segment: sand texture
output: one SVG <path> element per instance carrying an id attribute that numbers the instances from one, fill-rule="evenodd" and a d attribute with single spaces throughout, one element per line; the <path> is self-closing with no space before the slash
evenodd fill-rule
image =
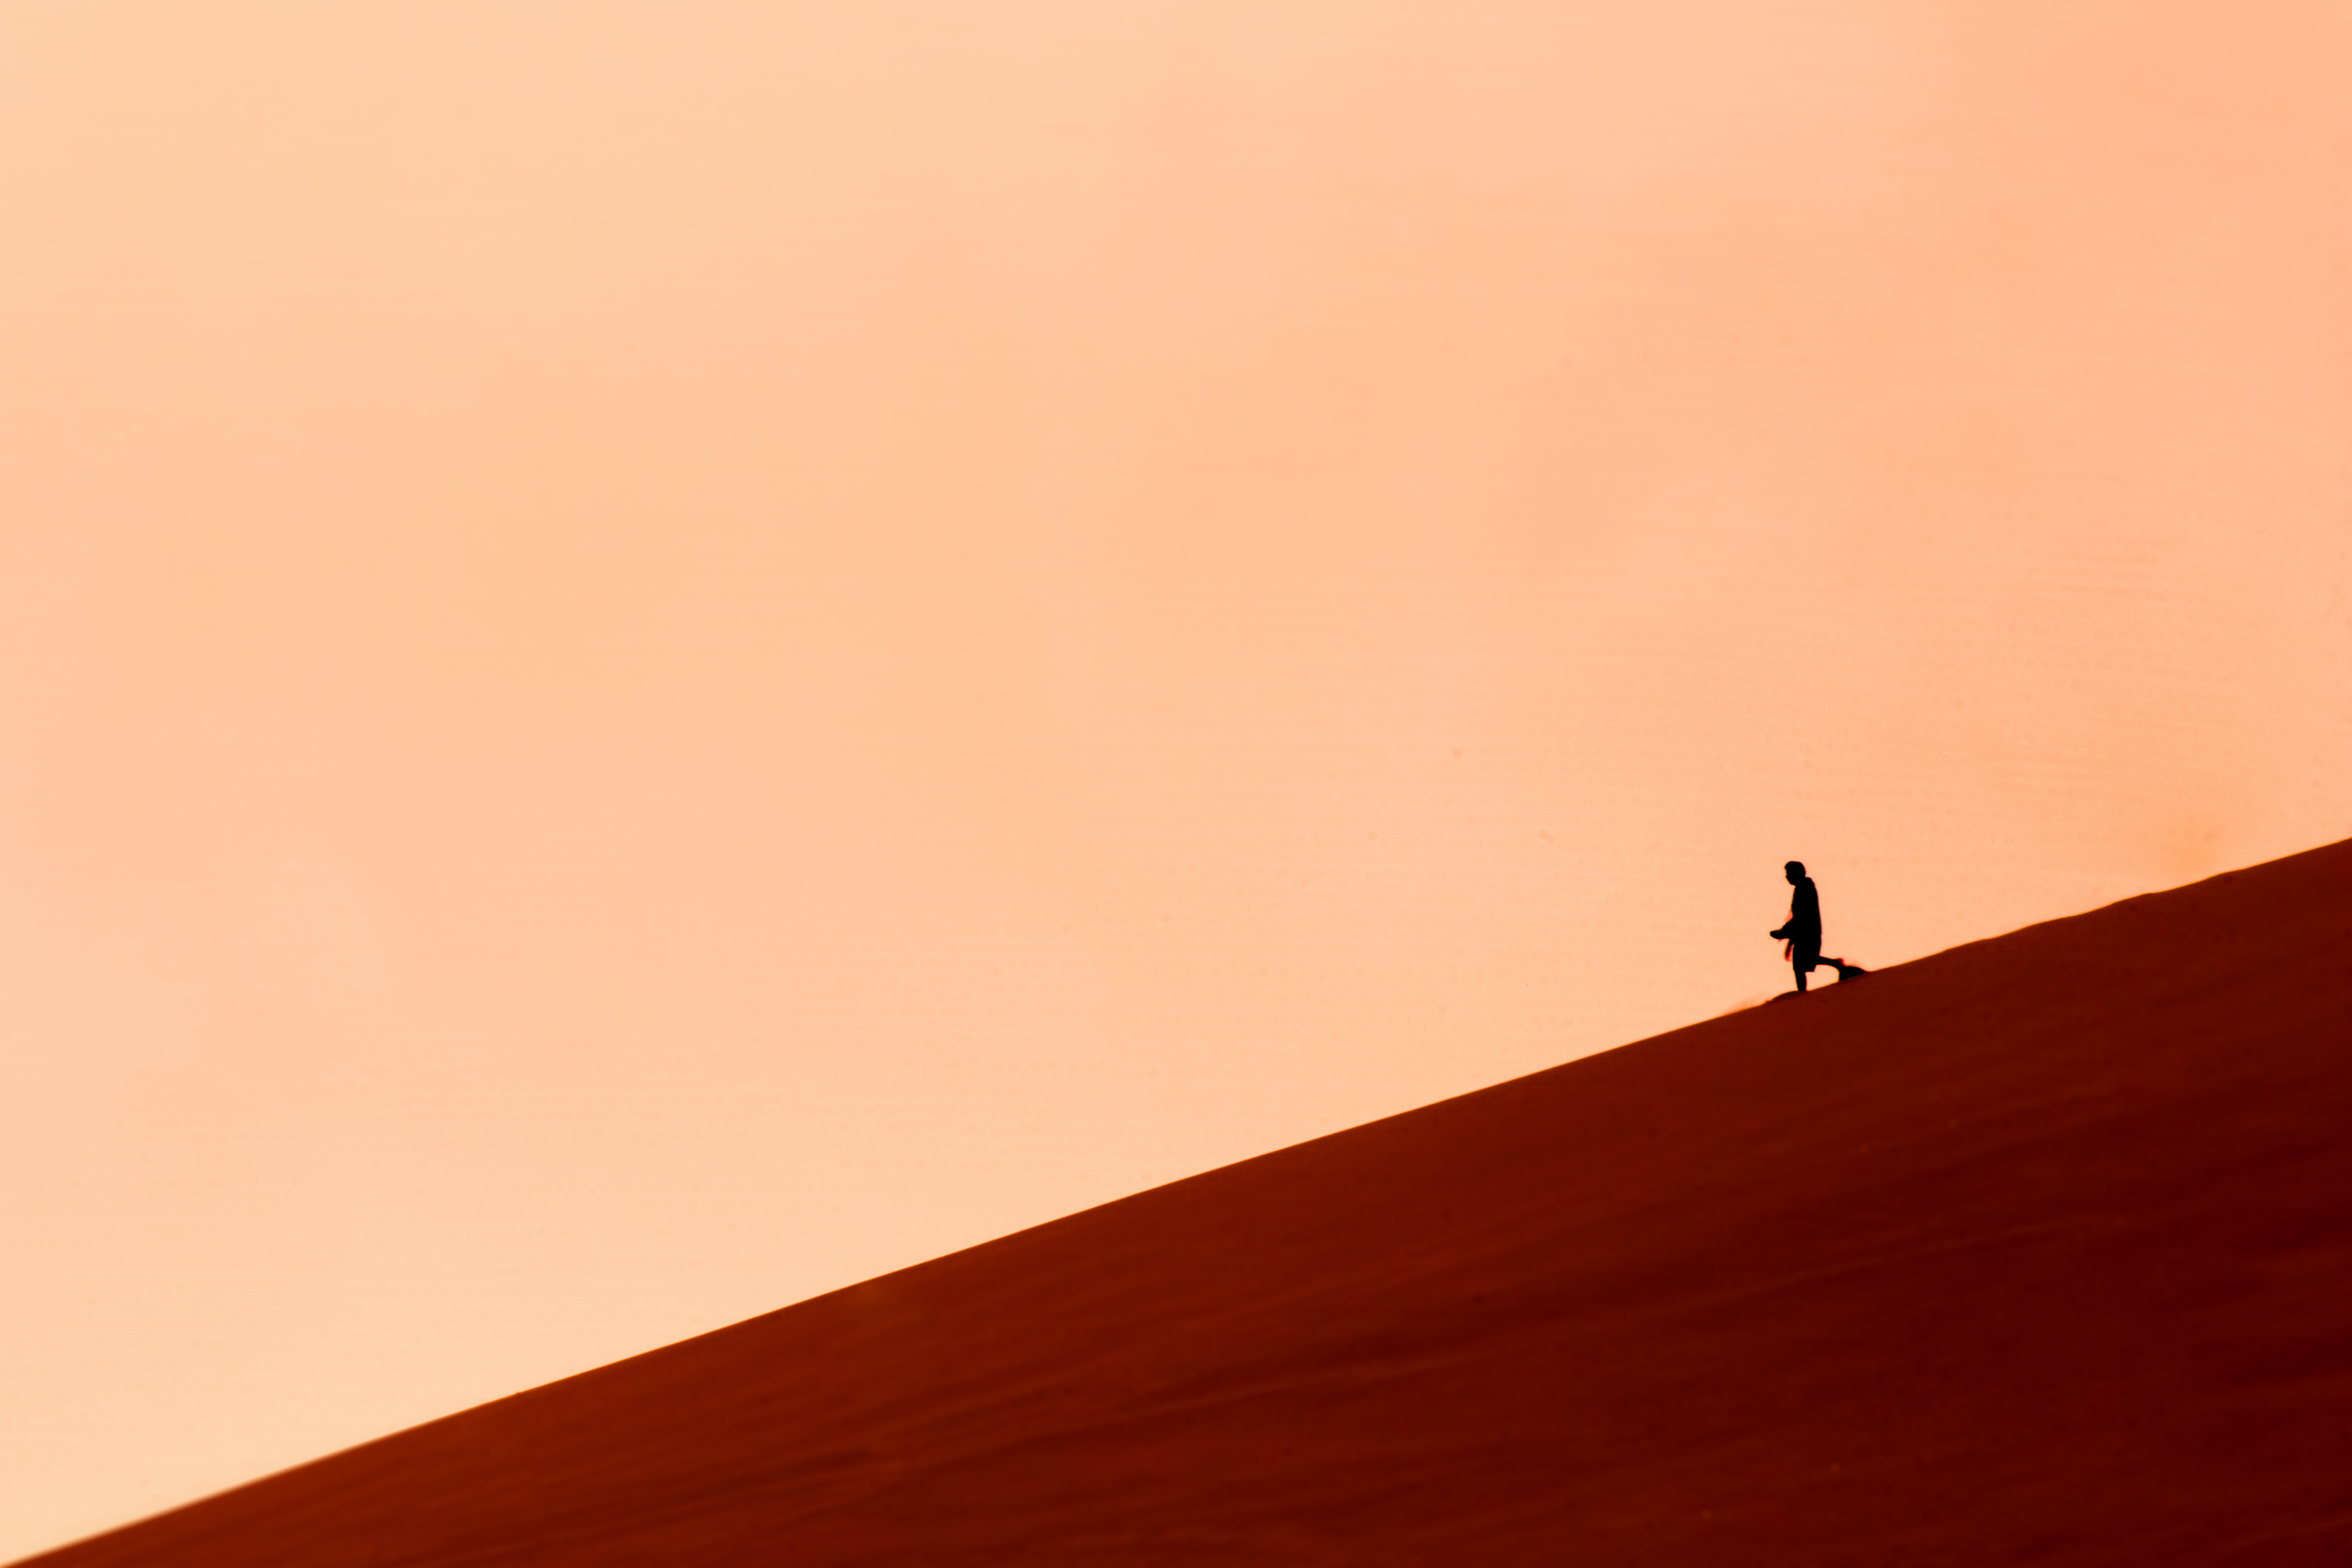
<path id="1" fill-rule="evenodd" d="M 2336 1564 L 2352 1561 L 2352 841 L 1956 949 L 1221 1169 L 386 1437 L 34 1560 L 45 1568 L 557 1564 Z"/>

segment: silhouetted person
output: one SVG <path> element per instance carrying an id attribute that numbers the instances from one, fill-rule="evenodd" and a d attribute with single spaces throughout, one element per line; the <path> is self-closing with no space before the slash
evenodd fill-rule
<path id="1" fill-rule="evenodd" d="M 1834 967 L 1842 981 L 1865 972 L 1840 958 L 1822 956 L 1822 924 L 1817 889 L 1801 862 L 1791 861 L 1785 863 L 1785 876 L 1794 889 L 1789 921 L 1769 934 L 1773 937 L 1786 940 L 1794 972 L 1797 992 L 1805 992 L 1809 971 L 1825 963 Z"/>

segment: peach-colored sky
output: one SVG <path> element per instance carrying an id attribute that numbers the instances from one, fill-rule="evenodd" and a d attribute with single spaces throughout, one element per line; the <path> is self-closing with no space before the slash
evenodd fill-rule
<path id="1" fill-rule="evenodd" d="M 0 1555 L 31 1551 L 329 1449 L 1139 1188 L 1749 1002 L 1780 987 L 1781 860 L 1811 863 L 1836 950 L 1876 965 L 2352 833 L 2352 13 L 2339 4 L 1702 3 L 781 5 L 672 0 L 23 4 L 0 20 Z"/>

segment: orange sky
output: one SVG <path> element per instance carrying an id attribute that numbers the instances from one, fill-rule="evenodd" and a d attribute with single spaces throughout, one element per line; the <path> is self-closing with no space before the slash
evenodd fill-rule
<path id="1" fill-rule="evenodd" d="M 1749 1002 L 1781 987 L 1782 859 L 1821 878 L 1832 948 L 1874 966 L 2352 833 L 2352 13 L 2337 4 L 1208 3 L 788 5 L 739 0 L 23 1 L 0 21 L 0 1555 L 15 1556 L 334 1448 L 1144 1186 Z"/>

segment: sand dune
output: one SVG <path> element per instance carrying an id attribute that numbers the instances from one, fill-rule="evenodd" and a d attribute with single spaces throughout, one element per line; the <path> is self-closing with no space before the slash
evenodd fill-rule
<path id="1" fill-rule="evenodd" d="M 1210 1173 L 387 1437 L 32 1561 L 69 1565 L 1268 1563 L 2333 1563 L 2352 1561 L 2352 841 L 1950 951 Z"/>

